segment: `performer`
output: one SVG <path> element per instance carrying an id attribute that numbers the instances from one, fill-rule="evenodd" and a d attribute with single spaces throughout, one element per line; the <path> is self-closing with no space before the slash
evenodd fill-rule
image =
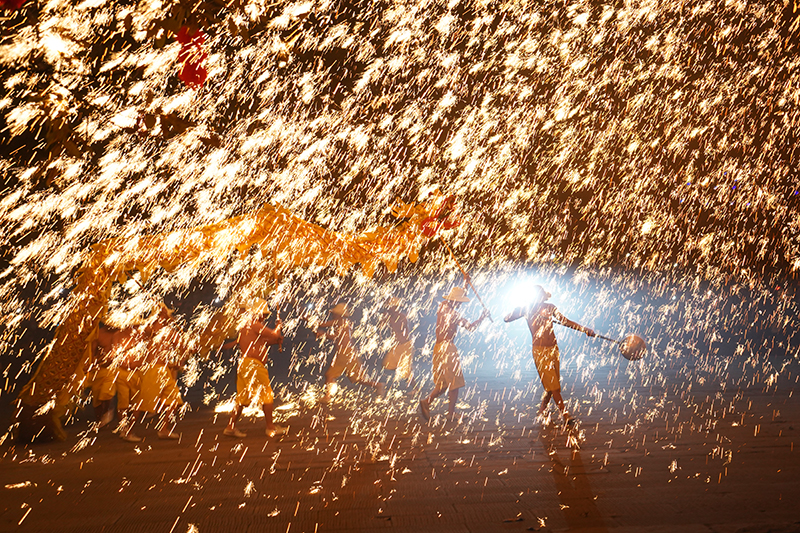
<path id="1" fill-rule="evenodd" d="M 570 320 L 560 313 L 554 305 L 545 302 L 552 296 L 539 285 L 533 287 L 534 295 L 534 303 L 527 307 L 519 307 L 505 317 L 505 322 L 510 322 L 525 316 L 532 336 L 532 355 L 545 392 L 538 414 L 542 417 L 552 397 L 566 424 L 570 425 L 574 424 L 574 420 L 566 410 L 561 393 L 560 378 L 560 355 L 552 325 L 553 321 L 576 330 L 584 332 L 589 337 L 595 337 L 595 331 Z"/>
<path id="2" fill-rule="evenodd" d="M 335 352 L 333 360 L 325 375 L 325 394 L 321 401 L 327 404 L 331 399 L 333 386 L 335 382 L 342 374 L 346 374 L 352 383 L 360 383 L 374 388 L 381 397 L 385 394 L 385 388 L 383 384 L 368 379 L 362 364 L 351 343 L 351 328 L 349 319 L 351 315 L 344 303 L 338 303 L 330 312 L 333 317 L 330 321 L 320 323 L 317 328 L 328 328 L 329 332 L 321 332 L 317 330 L 316 334 L 317 338 L 327 337 L 333 339 L 335 346 Z"/>
<path id="3" fill-rule="evenodd" d="M 138 410 L 142 413 L 160 414 L 156 427 L 158 437 L 162 439 L 179 439 L 179 434 L 173 432 L 175 421 L 176 410 L 184 404 L 177 385 L 177 373 L 184 365 L 192 350 L 182 331 L 173 326 L 172 311 L 162 303 L 157 313 L 155 321 L 145 329 L 149 335 L 147 349 L 147 362 L 142 374 L 140 392 L 136 399 Z M 172 422 L 172 427 L 167 426 Z"/>
<path id="4" fill-rule="evenodd" d="M 110 362 L 109 354 L 114 344 L 114 334 L 119 331 L 101 322 L 98 327 L 97 338 L 92 341 L 91 349 L 92 353 L 91 362 L 86 370 L 91 384 L 92 401 L 95 413 L 95 417 L 98 427 L 103 427 L 112 421 L 113 417 L 110 407 L 112 397 L 101 399 L 103 388 L 111 388 L 105 385 L 107 381 L 112 381 L 108 376 L 108 366 Z"/>
<path id="5" fill-rule="evenodd" d="M 121 330 L 113 328 L 101 323 L 98 329 L 98 335 L 92 345 L 94 366 L 92 377 L 92 393 L 98 427 L 103 427 L 112 421 L 113 414 L 110 408 L 112 398 L 117 395 L 117 415 L 121 426 L 125 426 L 127 417 L 133 413 L 128 413 L 131 398 L 138 392 L 141 376 L 137 369 L 141 360 L 136 356 L 133 347 L 140 335 L 131 326 Z M 141 439 L 129 432 L 120 432 L 122 439 L 138 443 Z"/>
<path id="6" fill-rule="evenodd" d="M 258 299 L 247 309 L 252 315 L 240 329 L 237 340 L 225 344 L 222 348 L 228 348 L 238 344 L 242 357 L 237 372 L 237 393 L 235 407 L 228 425 L 223 431 L 224 435 L 241 438 L 246 437 L 245 433 L 237 429 L 235 425 L 241 415 L 244 406 L 250 405 L 254 400 L 258 400 L 262 407 L 266 422 L 266 433 L 269 437 L 285 434 L 288 429 L 273 423 L 273 413 L 274 397 L 267 366 L 269 346 L 277 344 L 280 346 L 284 338 L 282 331 L 282 321 L 278 318 L 274 331 L 265 324 L 267 309 L 266 301 Z"/>
<path id="7" fill-rule="evenodd" d="M 395 297 L 390 297 L 381 312 L 384 316 L 384 321 L 392 331 L 394 339 L 394 344 L 383 360 L 383 368 L 389 370 L 395 370 L 395 380 L 403 379 L 407 381 L 412 389 L 415 385 L 412 372 L 413 342 L 409 337 L 408 319 L 406 313 L 399 309 L 400 300 Z"/>
<path id="8" fill-rule="evenodd" d="M 436 342 L 433 353 L 433 375 L 434 389 L 427 398 L 421 400 L 419 406 L 422 417 L 427 423 L 430 419 L 430 405 L 432 401 L 444 393 L 448 392 L 449 405 L 448 410 L 448 416 L 451 420 L 454 418 L 459 389 L 465 385 L 460 359 L 453 340 L 459 326 L 463 327 L 469 331 L 474 331 L 488 314 L 485 310 L 475 322 L 470 323 L 459 315 L 457 310 L 462 303 L 471 301 L 466 296 L 466 290 L 460 287 L 454 287 L 444 298 L 438 307 L 436 329 Z"/>

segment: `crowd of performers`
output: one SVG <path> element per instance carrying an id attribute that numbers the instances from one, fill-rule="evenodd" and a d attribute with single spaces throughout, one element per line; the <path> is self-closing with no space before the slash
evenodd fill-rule
<path id="1" fill-rule="evenodd" d="M 177 374 L 196 347 L 174 323 L 171 310 L 162 303 L 145 324 L 118 330 L 102 325 L 94 342 L 92 362 L 86 373 L 91 389 L 98 428 L 113 422 L 112 400 L 117 397 L 118 436 L 130 443 L 143 440 L 135 431 L 138 422 L 151 413 L 157 416 L 155 428 L 159 439 L 179 439 L 175 427 L 183 401 L 177 385 Z M 231 418 L 223 434 L 241 439 L 247 435 L 236 427 L 244 407 L 257 402 L 263 409 L 268 437 L 283 434 L 287 430 L 273 422 L 274 397 L 267 368 L 269 347 L 283 342 L 282 323 L 278 318 L 273 329 L 266 325 L 267 301 L 257 299 L 242 310 L 246 316 L 238 329 L 238 337 L 225 344 L 223 348 L 239 347 L 240 357 L 237 372 L 237 392 Z M 447 417 L 454 419 L 459 390 L 466 384 L 455 340 L 458 329 L 475 330 L 488 315 L 486 310 L 473 323 L 459 315 L 459 306 L 470 301 L 464 288 L 454 286 L 438 305 L 432 361 L 433 390 L 419 401 L 419 414 L 426 423 L 430 420 L 432 403 L 446 392 L 448 397 Z M 574 420 L 565 407 L 560 386 L 560 356 L 553 328 L 553 322 L 575 329 L 593 338 L 595 332 L 568 319 L 547 301 L 551 295 L 538 285 L 533 288 L 530 305 L 518 308 L 504 318 L 507 323 L 525 317 L 532 337 L 532 355 L 545 392 L 537 415 L 543 416 L 552 398 L 566 424 L 573 424 Z M 345 303 L 339 303 L 330 310 L 330 320 L 316 324 L 316 336 L 333 339 L 334 356 L 325 373 L 325 388 L 321 403 L 330 402 L 336 381 L 345 374 L 351 382 L 373 387 L 378 396 L 385 395 L 385 384 L 370 379 L 351 340 L 351 311 Z M 383 320 L 393 333 L 393 344 L 383 360 L 383 369 L 396 371 L 396 379 L 407 382 L 410 389 L 417 390 L 413 373 L 414 347 L 406 314 L 399 299 L 392 297 L 382 307 Z"/>

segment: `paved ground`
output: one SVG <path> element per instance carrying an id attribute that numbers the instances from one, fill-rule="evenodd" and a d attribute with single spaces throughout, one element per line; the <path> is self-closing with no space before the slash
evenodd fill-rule
<path id="1" fill-rule="evenodd" d="M 0 450 L 0 531 L 214 532 L 416 531 L 481 532 L 505 531 L 800 532 L 800 438 L 800 403 L 795 398 L 799 366 L 796 361 L 761 361 L 743 358 L 686 364 L 685 359 L 665 360 L 647 367 L 614 360 L 585 369 L 565 368 L 565 387 L 582 424 L 570 433 L 555 425 L 533 425 L 531 404 L 540 392 L 531 369 L 508 376 L 469 376 L 473 385 L 462 395 L 460 424 L 435 419 L 430 426 L 421 427 L 414 403 L 392 391 L 386 401 L 376 402 L 370 391 L 350 388 L 328 409 L 315 404 L 309 394 L 279 393 L 286 407 L 278 416 L 291 426 L 288 436 L 270 439 L 262 434 L 263 420 L 252 417 L 241 424 L 250 435 L 240 441 L 220 435 L 228 417 L 202 405 L 186 415 L 179 427 L 183 437 L 179 442 L 159 441 L 151 428 L 140 431 L 148 438 L 141 444 L 124 443 L 108 430 L 92 433 L 81 419 L 70 425 L 68 442 L 16 446 L 6 441 Z M 433 414 L 442 414 L 445 405 L 438 403 Z"/>

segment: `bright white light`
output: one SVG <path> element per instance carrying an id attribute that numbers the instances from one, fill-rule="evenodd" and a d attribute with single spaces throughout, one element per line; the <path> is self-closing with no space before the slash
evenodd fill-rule
<path id="1" fill-rule="evenodd" d="M 509 312 L 515 308 L 530 305 L 533 301 L 535 292 L 534 287 L 541 284 L 532 278 L 525 278 L 514 281 L 510 284 L 508 289 L 506 289 L 503 304 L 504 308 Z"/>

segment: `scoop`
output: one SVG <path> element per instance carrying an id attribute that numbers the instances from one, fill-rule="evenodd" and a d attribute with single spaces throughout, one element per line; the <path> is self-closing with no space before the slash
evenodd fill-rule
<path id="1" fill-rule="evenodd" d="M 623 340 L 619 340 L 601 335 L 595 335 L 602 339 L 617 343 L 619 345 L 621 355 L 627 359 L 633 361 L 641 359 L 647 351 L 647 342 L 641 337 L 634 334 L 627 335 Z"/>

